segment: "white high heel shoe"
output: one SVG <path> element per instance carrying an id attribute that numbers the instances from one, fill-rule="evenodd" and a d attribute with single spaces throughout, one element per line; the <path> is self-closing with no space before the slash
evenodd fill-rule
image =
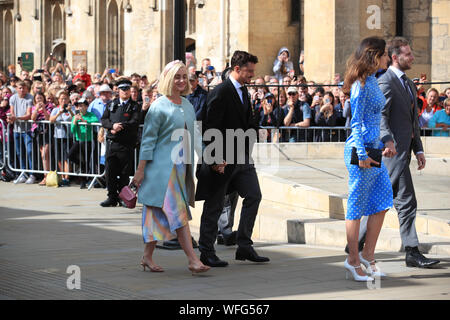
<path id="1" fill-rule="evenodd" d="M 375 271 L 375 273 L 372 269 L 371 264 L 377 263 L 376 262 L 376 260 L 370 261 L 364 259 L 361 252 L 359 252 L 359 255 L 360 261 L 366 268 L 366 269 L 372 277 L 384 277 L 388 276 L 384 273 L 380 271 Z M 378 266 L 377 269 L 378 270 Z"/>
<path id="2" fill-rule="evenodd" d="M 364 276 L 360 276 L 356 271 L 356 269 L 360 269 L 362 267 L 360 266 L 353 266 L 349 264 L 347 259 L 346 258 L 344 265 L 347 270 L 346 275 L 346 279 L 350 278 L 349 277 L 349 273 L 352 274 L 354 280 L 356 281 L 363 282 L 372 281 L 375 280 L 371 277 L 366 275 Z"/>

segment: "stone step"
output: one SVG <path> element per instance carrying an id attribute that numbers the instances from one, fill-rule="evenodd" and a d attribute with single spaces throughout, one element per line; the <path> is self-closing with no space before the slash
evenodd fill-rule
<path id="1" fill-rule="evenodd" d="M 340 220 L 324 221 L 320 219 L 295 219 L 287 221 L 288 243 L 294 243 L 326 246 L 339 247 L 344 248 L 347 242 L 345 225 L 345 221 Z M 418 233 L 420 244 L 419 248 L 422 253 L 445 255 L 450 256 L 450 237 L 442 237 L 434 236 Z M 397 229 L 383 227 L 378 240 L 376 250 L 379 251 L 399 251 L 403 248 L 399 232 Z"/>
<path id="2" fill-rule="evenodd" d="M 279 209 L 296 214 L 302 215 L 306 213 L 316 217 L 344 220 L 347 207 L 347 199 L 345 195 L 334 194 L 329 192 L 276 177 L 262 174 L 260 177 L 263 199 L 262 205 L 259 210 L 265 210 L 263 204 L 264 202 L 275 209 Z M 416 220 L 416 226 L 417 232 L 428 235 L 450 237 L 450 221 L 424 213 L 417 213 Z M 386 216 L 384 226 L 389 228 L 398 229 L 399 225 L 396 209 L 392 208 Z"/>
<path id="3" fill-rule="evenodd" d="M 417 232 L 425 235 L 441 237 L 450 237 L 450 221 L 423 213 L 416 213 L 416 221 L 415 223 Z M 395 209 L 391 209 L 385 217 L 385 219 L 383 227 L 399 230 L 399 222 L 397 213 Z"/>

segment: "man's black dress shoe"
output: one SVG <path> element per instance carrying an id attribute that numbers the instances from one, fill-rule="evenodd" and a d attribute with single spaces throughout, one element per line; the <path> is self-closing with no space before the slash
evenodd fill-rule
<path id="1" fill-rule="evenodd" d="M 175 250 L 182 249 L 181 245 L 178 240 L 178 238 L 175 238 L 171 240 L 167 240 L 163 242 L 163 246 L 156 246 L 164 249 L 168 249 Z M 191 236 L 192 244 L 193 248 L 198 248 L 198 244 L 194 238 L 192 237 Z"/>
<path id="2" fill-rule="evenodd" d="M 214 254 L 212 255 L 206 255 L 202 253 L 200 256 L 200 261 L 205 265 L 207 265 L 211 267 L 224 267 L 228 266 L 228 262 L 221 260 Z"/>
<path id="3" fill-rule="evenodd" d="M 222 234 L 220 232 L 217 236 L 217 244 L 220 245 L 224 245 L 224 239 Z"/>
<path id="4" fill-rule="evenodd" d="M 257 254 L 253 247 L 245 247 L 247 248 L 242 247 L 238 247 L 237 251 L 236 252 L 236 260 L 248 260 L 254 262 L 268 262 L 271 260 L 270 259 L 266 257 L 262 257 Z"/>
<path id="5" fill-rule="evenodd" d="M 408 267 L 429 268 L 437 264 L 441 262 L 439 260 L 429 259 L 422 255 L 418 249 L 418 247 L 405 247 L 406 253 L 406 259 L 405 257 L 406 266 Z"/>
<path id="6" fill-rule="evenodd" d="M 237 231 L 233 231 L 230 235 L 218 234 L 217 237 L 217 244 L 228 246 L 231 246 L 236 245 L 237 237 Z"/>
<path id="7" fill-rule="evenodd" d="M 117 206 L 118 202 L 116 199 L 113 199 L 109 198 L 99 204 L 103 207 L 113 207 Z"/>

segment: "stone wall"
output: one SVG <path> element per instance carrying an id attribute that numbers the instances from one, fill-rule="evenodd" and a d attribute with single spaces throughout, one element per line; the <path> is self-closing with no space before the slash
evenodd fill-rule
<path id="1" fill-rule="evenodd" d="M 407 72 L 408 76 L 413 77 L 420 77 L 421 72 L 427 74 L 429 81 L 431 78 L 431 21 L 431 0 L 410 0 L 406 1 L 403 1 L 404 7 L 403 36 L 411 41 L 411 46 L 415 59 L 412 69 Z"/>
<path id="2" fill-rule="evenodd" d="M 286 46 L 290 52 L 290 59 L 294 64 L 294 66 L 298 66 L 300 50 L 299 35 L 299 24 L 291 24 L 290 7 L 290 0 L 274 1 L 268 1 L 261 5 L 261 1 L 255 0 L 250 0 L 249 14 L 249 51 L 260 58 L 257 67 L 257 74 L 262 76 L 273 74 L 273 63 L 277 56 L 279 49 Z"/>
<path id="3" fill-rule="evenodd" d="M 388 39 L 395 35 L 396 15 L 396 0 L 302 0 L 302 22 L 291 24 L 290 0 L 259 1 L 255 0 L 204 0 L 204 6 L 195 8 L 196 31 L 187 35 L 196 42 L 196 56 L 199 69 L 202 58 L 209 57 L 217 70 L 221 71 L 235 50 L 246 50 L 260 57 L 256 75 L 272 74 L 273 62 L 280 47 L 287 46 L 291 52 L 291 58 L 297 70 L 300 51 L 305 49 L 305 76 L 319 82 L 332 79 L 335 72 L 344 73 L 346 60 L 362 39 L 367 36 L 378 35 Z M 163 66 L 172 59 L 173 51 L 172 35 L 173 15 L 173 0 L 159 0 L 156 12 L 151 7 L 154 0 L 130 0 L 132 12 L 123 11 L 123 73 L 128 74 L 135 72 L 146 74 L 152 79 L 157 78 Z M 450 0 L 404 0 L 404 36 L 410 39 L 416 59 L 414 68 L 407 74 L 412 77 L 426 72 L 430 79 L 438 81 L 450 80 L 450 45 L 449 34 Z M 72 50 L 88 50 L 88 73 L 99 72 L 100 60 L 103 53 L 99 51 L 100 43 L 106 37 L 98 28 L 105 18 L 97 13 L 106 0 L 74 0 L 64 2 L 66 8 L 69 3 L 73 15 L 64 14 L 66 51 L 67 61 L 72 62 Z M 30 13 L 34 12 L 35 1 L 17 0 L 22 18 L 21 22 L 14 20 L 15 35 L 14 44 L 16 57 L 22 52 L 34 52 L 35 66 L 42 65 L 50 48 L 47 13 L 40 12 L 39 19 L 34 19 Z M 379 25 L 374 28 L 369 28 L 373 13 L 367 12 L 369 6 L 379 7 Z M 39 11 L 48 10 L 50 4 L 60 0 L 38 0 Z M 121 9 L 129 2 L 125 0 L 116 0 Z M 86 13 L 89 3 L 93 4 L 92 15 Z M 224 33 L 223 44 L 221 38 L 221 29 Z M 12 2 L 0 0 L 0 4 Z M 225 6 L 225 11 L 221 13 L 221 6 Z M 220 23 L 221 19 L 225 22 L 223 28 Z"/>
<path id="4" fill-rule="evenodd" d="M 317 82 L 322 82 L 326 80 L 330 80 L 335 70 L 335 28 L 336 24 L 335 19 L 335 0 L 305 0 L 304 4 L 305 12 L 304 36 L 305 58 L 304 69 L 305 67 L 305 78 L 313 80 Z"/>
<path id="5" fill-rule="evenodd" d="M 450 28 L 450 1 L 446 0 L 433 0 L 431 5 L 432 25 L 431 31 L 432 53 L 432 68 L 431 72 L 433 81 L 450 81 L 450 38 L 449 34 Z M 441 85 L 435 85 L 442 90 L 450 86 L 450 84 L 445 84 Z"/>

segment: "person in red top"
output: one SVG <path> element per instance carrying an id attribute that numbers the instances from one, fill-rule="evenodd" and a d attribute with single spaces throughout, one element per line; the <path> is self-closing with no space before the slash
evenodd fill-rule
<path id="1" fill-rule="evenodd" d="M 80 79 L 84 81 L 85 83 L 85 88 L 88 88 L 92 83 L 91 76 L 88 74 L 85 66 L 80 64 L 78 67 L 78 71 L 76 76 L 74 77 L 72 82 L 75 83 L 77 79 Z"/>
<path id="2" fill-rule="evenodd" d="M 442 109 L 442 107 L 439 102 L 439 94 L 438 90 L 434 88 L 430 88 L 427 92 L 426 97 L 427 97 L 425 101 L 424 102 L 421 112 L 419 116 L 426 110 L 428 112 L 432 110 L 433 114 Z M 429 109 L 428 107 L 429 105 L 433 106 Z"/>

